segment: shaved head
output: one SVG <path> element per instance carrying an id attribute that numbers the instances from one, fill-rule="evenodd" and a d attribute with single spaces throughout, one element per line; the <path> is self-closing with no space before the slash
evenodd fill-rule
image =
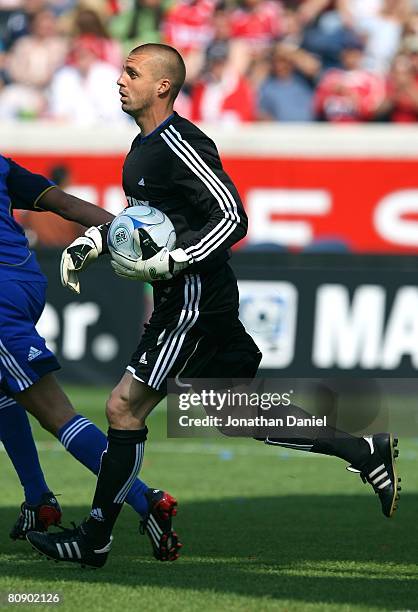
<path id="1" fill-rule="evenodd" d="M 153 43 L 146 43 L 135 48 L 130 52 L 129 56 L 137 55 L 141 55 L 149 61 L 149 65 L 156 80 L 165 78 L 169 80 L 171 84 L 170 93 L 170 99 L 174 101 L 185 81 L 186 71 L 185 65 L 183 59 L 178 51 L 174 48 L 168 45 Z"/>

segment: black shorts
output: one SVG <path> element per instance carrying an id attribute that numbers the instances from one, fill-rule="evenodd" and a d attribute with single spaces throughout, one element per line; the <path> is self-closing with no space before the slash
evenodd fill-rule
<path id="1" fill-rule="evenodd" d="M 239 319 L 239 295 L 235 276 L 227 263 L 221 268 L 206 274 L 187 274 L 169 283 L 155 283 L 154 288 L 154 310 L 138 346 L 127 368 L 136 379 L 165 394 L 167 378 L 173 378 L 181 385 L 181 378 L 254 378 L 261 359 L 261 353 L 251 337 L 245 330 Z"/>

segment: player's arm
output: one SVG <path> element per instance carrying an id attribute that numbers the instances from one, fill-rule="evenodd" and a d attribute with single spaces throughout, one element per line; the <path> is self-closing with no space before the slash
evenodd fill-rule
<path id="1" fill-rule="evenodd" d="M 13 209 L 20 209 L 36 211 L 50 211 L 68 220 L 76 222 L 87 227 L 100 225 L 111 221 L 114 217 L 105 210 L 88 202 L 64 192 L 48 179 L 42 175 L 31 172 L 10 159 L 6 159 L 9 165 L 9 172 L 7 178 L 8 193 L 10 194 Z"/>
<path id="2" fill-rule="evenodd" d="M 108 225 L 114 217 L 106 211 L 88 202 L 66 193 L 53 184 L 50 180 L 39 174 L 33 173 L 8 158 L 9 172 L 7 178 L 8 193 L 10 194 L 13 209 L 21 209 L 37 211 L 50 211 L 68 220 L 77 222 L 88 227 L 84 235 L 78 238 L 68 247 L 64 250 L 61 260 L 61 280 L 63 285 L 77 293 L 81 292 L 77 273 L 84 269 L 100 255 L 107 252 L 107 235 Z"/>
<path id="3" fill-rule="evenodd" d="M 38 199 L 35 210 L 42 210 L 52 212 L 67 220 L 76 222 L 86 227 L 96 226 L 113 221 L 114 216 L 102 208 L 63 191 L 58 186 L 48 190 Z"/>

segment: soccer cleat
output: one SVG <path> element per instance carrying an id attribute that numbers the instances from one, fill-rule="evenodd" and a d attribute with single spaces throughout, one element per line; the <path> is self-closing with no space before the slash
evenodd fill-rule
<path id="1" fill-rule="evenodd" d="M 24 540 L 28 531 L 33 531 L 46 532 L 51 525 L 57 525 L 60 523 L 62 514 L 61 508 L 56 498 L 52 492 L 47 492 L 42 495 L 39 505 L 30 505 L 25 502 L 22 503 L 19 516 L 9 535 L 12 540 Z"/>
<path id="2" fill-rule="evenodd" d="M 369 445 L 371 453 L 368 461 L 359 469 L 353 466 L 348 466 L 348 470 L 354 472 L 359 473 L 364 483 L 369 483 L 379 497 L 381 504 L 383 514 L 388 518 L 392 517 L 397 507 L 397 503 L 400 497 L 399 493 L 401 489 L 399 485 L 401 479 L 397 477 L 395 459 L 400 454 L 396 447 L 399 441 L 392 434 L 386 433 L 372 435 L 364 438 Z"/>
<path id="3" fill-rule="evenodd" d="M 152 545 L 154 557 L 158 560 L 163 561 L 175 561 L 179 556 L 179 550 L 182 546 L 178 539 L 176 532 L 172 530 L 172 517 L 176 516 L 177 512 L 177 501 L 169 494 L 161 490 L 149 489 L 145 494 L 149 504 L 149 514 L 140 524 L 140 534 L 146 533 L 150 539 Z"/>
<path id="4" fill-rule="evenodd" d="M 88 542 L 87 537 L 83 530 L 83 525 L 78 526 L 73 529 L 64 529 L 59 533 L 53 533 L 47 534 L 34 531 L 30 531 L 26 536 L 33 549 L 49 559 L 53 559 L 57 562 L 62 561 L 77 563 L 83 567 L 102 568 L 106 562 L 108 554 L 111 548 L 113 536 L 110 536 L 109 542 L 104 546 L 96 549 Z"/>

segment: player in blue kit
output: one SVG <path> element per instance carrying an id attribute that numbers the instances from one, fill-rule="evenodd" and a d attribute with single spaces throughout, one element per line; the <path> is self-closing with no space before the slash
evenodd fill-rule
<path id="1" fill-rule="evenodd" d="M 0 156 L 0 436 L 18 474 L 25 491 L 25 498 L 19 518 L 10 535 L 14 539 L 23 539 L 30 529 L 45 530 L 51 525 L 60 521 L 61 510 L 43 477 L 27 416 L 23 409 L 34 415 L 43 427 L 57 437 L 73 456 L 96 474 L 99 473 L 101 457 L 106 448 L 106 437 L 89 419 L 77 414 L 52 373 L 61 366 L 36 330 L 35 326 L 44 308 L 47 283 L 34 254 L 30 250 L 23 230 L 13 217 L 13 210 L 18 209 L 53 212 L 66 219 L 78 222 L 85 226 L 98 225 L 86 240 L 101 242 L 100 225 L 113 219 L 112 215 L 100 208 L 63 192 L 45 177 L 30 172 L 10 159 Z M 166 492 L 150 488 L 140 480 L 132 478 L 126 499 L 142 517 L 142 530 L 149 535 L 155 557 L 160 560 L 176 560 L 180 545 L 172 526 L 172 517 L 176 512 L 176 500 Z M 153 526 L 152 530 L 146 528 L 150 522 Z M 77 558 L 77 549 L 71 552 Z"/>

